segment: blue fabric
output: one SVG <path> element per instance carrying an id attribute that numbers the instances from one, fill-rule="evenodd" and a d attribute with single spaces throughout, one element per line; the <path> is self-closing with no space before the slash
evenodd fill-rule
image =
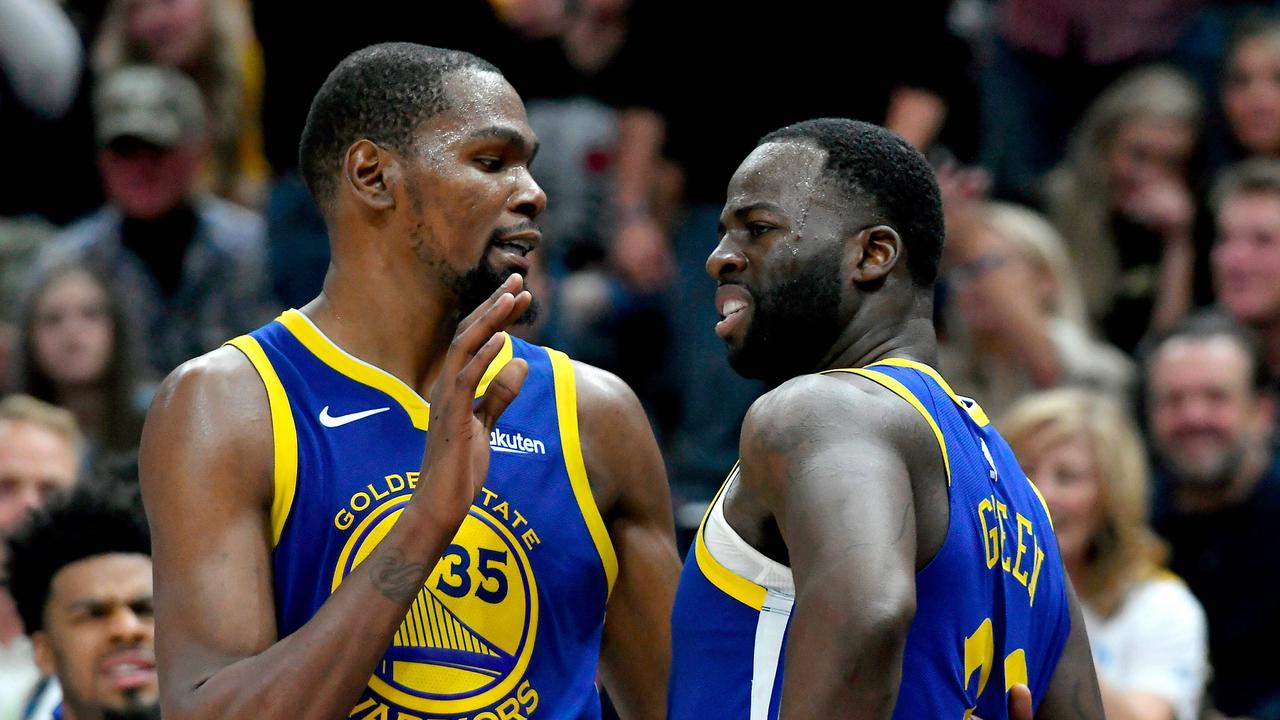
<path id="1" fill-rule="evenodd" d="M 416 600 L 351 716 L 358 718 L 501 718 L 529 716 L 536 708 L 538 718 L 599 718 L 600 708 L 595 679 L 608 585 L 604 567 L 571 487 L 558 423 L 555 381 L 548 351 L 512 338 L 514 356 L 527 360 L 530 369 L 521 393 L 501 418 L 491 441 L 491 465 L 485 488 Z M 263 348 L 288 396 L 297 430 L 298 464 L 296 494 L 273 558 L 279 633 L 282 637 L 302 627 L 394 523 L 416 487 L 427 435 L 413 425 L 409 411 L 391 395 L 335 370 L 314 354 L 285 326 L 276 321 L 251 334 Z M 316 421 L 323 414 L 335 417 L 382 408 L 387 410 L 333 428 Z"/>
<path id="2" fill-rule="evenodd" d="M 1064 575 L 1047 512 L 1002 438 L 990 424 L 982 425 L 925 373 L 916 369 L 882 365 L 869 367 L 903 384 L 933 418 L 944 438 L 951 470 L 949 530 L 939 553 L 916 576 L 917 611 L 907 638 L 895 719 L 962 717 L 968 707 L 987 720 L 1007 717 L 1005 668 L 1025 657 L 1026 677 L 1036 704 L 1044 697 L 1071 628 Z M 672 720 L 696 720 L 710 716 L 730 720 L 749 717 L 756 634 L 761 612 L 730 595 L 710 580 L 697 560 L 695 544 L 682 573 L 673 614 L 674 645 L 670 703 Z M 779 659 L 768 717 L 777 717 L 785 651 Z"/>

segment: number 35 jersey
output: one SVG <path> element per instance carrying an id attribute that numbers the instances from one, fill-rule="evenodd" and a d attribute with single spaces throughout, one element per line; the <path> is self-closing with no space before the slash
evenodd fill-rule
<path id="1" fill-rule="evenodd" d="M 578 435 L 573 365 L 565 355 L 509 337 L 481 383 L 481 393 L 502 365 L 518 356 L 530 365 L 523 388 L 490 435 L 491 460 L 486 483 L 456 535 L 413 602 L 350 716 L 359 719 L 537 720 L 599 718 L 600 708 L 595 682 L 606 602 L 616 574 L 616 558 L 586 478 Z M 250 359 L 267 388 L 274 437 L 273 566 L 278 633 L 282 638 L 305 624 L 396 523 L 419 482 L 429 420 L 428 403 L 397 378 L 344 352 L 299 312 L 292 309 L 261 329 L 230 341 Z M 323 683 L 325 678 L 297 678 L 301 683 Z"/>
<path id="2" fill-rule="evenodd" d="M 1006 444 L 974 402 L 956 396 L 934 370 L 911 360 L 890 359 L 859 369 L 836 371 L 858 374 L 897 394 L 921 415 L 935 435 L 946 468 L 949 491 L 949 529 L 942 546 L 933 559 L 916 574 L 916 612 L 906 639 L 895 719 L 966 720 L 974 715 L 991 720 L 1007 717 L 1007 689 L 1016 682 L 1028 684 L 1038 707 L 1060 658 L 1071 625 L 1065 580 L 1047 510 Z M 671 720 L 698 720 L 711 717 L 733 720 L 770 720 L 777 718 L 782 694 L 787 635 L 795 596 L 784 581 L 767 588 L 733 571 L 714 555 L 706 530 L 713 519 L 704 519 L 682 574 L 673 611 L 673 660 L 669 697 Z M 719 508 L 718 496 L 708 515 Z M 742 541 L 744 550 L 759 554 Z"/>

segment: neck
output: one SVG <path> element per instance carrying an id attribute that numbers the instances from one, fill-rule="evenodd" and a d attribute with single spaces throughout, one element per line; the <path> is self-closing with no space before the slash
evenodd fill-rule
<path id="1" fill-rule="evenodd" d="M 937 365 L 937 339 L 932 318 L 932 301 L 914 297 L 909 307 L 881 307 L 870 301 L 846 328 L 821 363 L 820 370 L 840 368 L 862 367 L 889 358 L 901 358 L 913 360 L 932 366 Z M 885 323 L 881 318 L 887 317 L 906 317 L 902 322 Z M 879 318 L 873 323 L 866 322 L 865 318 Z"/>
<path id="2" fill-rule="evenodd" d="M 442 289 L 425 284 L 419 279 L 406 279 L 392 267 L 344 266 L 335 258 L 325 279 L 323 293 L 301 309 L 328 337 L 349 353 L 394 375 L 429 401 L 429 390 L 440 370 L 449 345 L 460 321 L 455 301 Z"/>
<path id="3" fill-rule="evenodd" d="M 1233 478 L 1221 487 L 1202 487 L 1193 483 L 1179 483 L 1175 491 L 1175 502 L 1179 511 L 1185 513 L 1203 513 L 1219 511 L 1242 503 L 1250 497 L 1265 473 L 1268 460 L 1265 443 L 1254 443 L 1247 451 L 1239 469 Z"/>
<path id="4" fill-rule="evenodd" d="M 8 645 L 23 634 L 23 627 L 12 599 L 7 590 L 0 589 L 0 645 Z"/>
<path id="5" fill-rule="evenodd" d="M 105 408 L 105 400 L 102 392 L 94 385 L 84 384 L 75 385 L 59 385 L 56 392 L 59 405 L 67 409 L 75 416 L 77 423 L 86 436 L 94 437 L 99 435 L 103 428 Z"/>
<path id="6" fill-rule="evenodd" d="M 1085 588 L 1088 570 L 1086 561 L 1083 556 L 1067 557 L 1063 556 L 1063 564 L 1077 593 L 1081 592 Z"/>

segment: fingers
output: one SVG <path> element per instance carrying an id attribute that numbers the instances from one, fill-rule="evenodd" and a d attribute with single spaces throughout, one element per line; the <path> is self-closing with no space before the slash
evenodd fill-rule
<path id="1" fill-rule="evenodd" d="M 1028 686 L 1023 684 L 1016 684 L 1009 690 L 1009 720 L 1033 720 L 1033 705 L 1032 696 Z"/>
<path id="2" fill-rule="evenodd" d="M 481 317 L 486 314 L 501 296 L 505 294 L 515 294 L 523 285 L 523 279 L 518 273 L 514 273 L 505 280 L 498 287 L 486 300 L 479 305 L 459 323 L 456 335 L 460 335 L 470 327 Z"/>
<path id="3" fill-rule="evenodd" d="M 480 382 L 489 366 L 496 358 L 506 341 L 505 334 L 501 333 L 495 333 L 469 358 L 454 378 L 455 390 L 459 399 L 464 401 L 468 406 L 475 394 Z"/>
<path id="4" fill-rule="evenodd" d="M 514 400 L 518 394 L 528 373 L 528 366 L 525 360 L 516 358 L 506 364 L 491 381 L 483 397 L 475 407 L 474 412 L 488 430 L 492 430 L 498 419 Z"/>
<path id="5" fill-rule="evenodd" d="M 489 298 L 459 326 L 450 350 L 451 355 L 462 355 L 453 359 L 452 368 L 466 362 L 466 358 L 474 354 L 493 334 L 506 329 L 527 309 L 532 301 L 532 296 L 528 291 L 518 290 L 518 294 L 511 292 L 521 286 L 523 280 L 518 274 L 514 274 L 499 287 L 499 293 Z M 446 360 L 446 371 L 452 370 L 451 363 Z"/>

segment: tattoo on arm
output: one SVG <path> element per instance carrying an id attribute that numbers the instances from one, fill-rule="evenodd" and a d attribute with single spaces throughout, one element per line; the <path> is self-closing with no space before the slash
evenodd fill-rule
<path id="1" fill-rule="evenodd" d="M 392 549 L 386 556 L 380 559 L 372 574 L 373 585 L 379 592 L 392 601 L 406 603 L 414 599 L 422 589 L 424 581 L 431 569 L 425 564 L 409 562 L 402 551 L 398 549 Z"/>

